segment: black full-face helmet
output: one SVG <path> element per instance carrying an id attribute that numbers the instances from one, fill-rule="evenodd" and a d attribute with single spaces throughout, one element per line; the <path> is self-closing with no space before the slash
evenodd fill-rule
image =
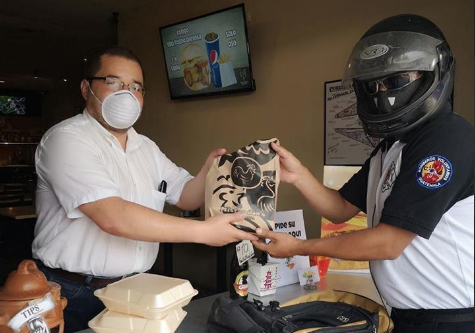
<path id="1" fill-rule="evenodd" d="M 437 26 L 429 20 L 421 16 L 404 14 L 391 17 L 376 24 L 367 31 L 353 49 L 347 64 L 343 79 L 344 84 L 353 81 L 357 100 L 357 110 L 364 129 L 368 135 L 381 138 L 393 137 L 400 138 L 406 133 L 414 129 L 431 118 L 441 110 L 446 102 L 451 98 L 454 80 L 455 62 L 447 42 L 443 34 Z M 409 83 L 407 74 L 398 75 L 410 72 L 412 79 Z M 380 84 L 389 89 L 378 89 Z M 372 87 L 374 91 L 369 91 L 368 87 Z"/>

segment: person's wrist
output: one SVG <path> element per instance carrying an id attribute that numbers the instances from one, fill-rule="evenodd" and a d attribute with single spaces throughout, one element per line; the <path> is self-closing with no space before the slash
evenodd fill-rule
<path id="1" fill-rule="evenodd" d="M 306 167 L 302 166 L 302 168 L 297 174 L 296 172 L 296 177 L 293 183 L 293 184 L 297 189 L 301 189 L 305 184 L 309 173 L 308 169 Z"/>
<path id="2" fill-rule="evenodd" d="M 206 238 L 205 239 L 206 227 L 206 222 L 193 221 L 189 221 L 192 222 L 192 226 L 191 230 L 188 231 L 190 236 L 190 242 L 193 243 L 198 243 L 203 244 Z"/>
<path id="3" fill-rule="evenodd" d="M 198 173 L 198 174 L 195 175 L 195 178 L 202 179 L 206 179 L 206 176 L 209 170 L 209 166 L 208 168 L 205 164 Z"/>
<path id="4" fill-rule="evenodd" d="M 297 239 L 296 246 L 294 253 L 301 256 L 306 256 L 310 255 L 310 252 L 308 248 L 308 242 L 305 240 Z"/>

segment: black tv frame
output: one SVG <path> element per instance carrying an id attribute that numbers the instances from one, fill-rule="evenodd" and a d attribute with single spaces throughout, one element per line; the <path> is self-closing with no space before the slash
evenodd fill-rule
<path id="1" fill-rule="evenodd" d="M 245 7 L 244 3 L 242 3 L 234 6 L 225 8 L 188 19 L 163 26 L 159 28 L 159 32 L 165 69 L 170 96 L 171 100 L 187 99 L 207 96 L 211 96 L 232 94 L 256 91 L 255 79 L 253 74 L 249 42 L 249 37 L 247 24 Z M 186 23 L 231 10 L 239 7 L 242 8 L 243 19 L 246 44 L 249 67 L 249 77 L 250 75 L 251 86 L 242 89 L 238 89 L 218 91 L 197 93 L 179 96 L 173 96 L 170 81 L 166 58 L 165 47 L 165 43 L 162 37 L 162 30 L 166 29 L 170 27 Z"/>

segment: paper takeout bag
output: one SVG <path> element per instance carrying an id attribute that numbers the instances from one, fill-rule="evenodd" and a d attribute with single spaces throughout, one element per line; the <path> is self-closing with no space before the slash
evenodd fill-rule
<path id="1" fill-rule="evenodd" d="M 259 227 L 265 229 L 273 230 L 275 225 L 275 217 L 280 170 L 279 158 L 277 154 L 271 147 L 271 142 L 279 143 L 277 138 L 259 140 L 242 148 L 235 152 L 221 156 L 215 159 L 207 175 L 205 201 L 206 208 L 205 212 L 206 218 L 220 214 L 242 212 L 246 215 L 245 221 L 235 223 L 235 225 L 246 231 L 253 231 Z"/>

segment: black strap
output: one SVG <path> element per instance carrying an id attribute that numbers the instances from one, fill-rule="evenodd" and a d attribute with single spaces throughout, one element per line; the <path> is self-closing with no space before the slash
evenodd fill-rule
<path id="1" fill-rule="evenodd" d="M 464 322 L 473 322 L 475 318 L 474 313 L 473 307 L 471 313 L 456 314 L 440 315 L 437 316 L 437 321 L 440 323 Z"/>
<path id="2" fill-rule="evenodd" d="M 282 319 L 277 319 L 271 323 L 271 330 L 272 332 L 276 332 L 289 333 L 294 332 L 299 329 L 298 326 L 295 325 Z"/>
<path id="3" fill-rule="evenodd" d="M 473 322 L 475 318 L 474 308 L 456 309 L 444 309 L 440 310 L 418 309 L 401 309 L 393 308 L 392 310 L 395 316 L 402 319 L 410 319 L 431 320 L 435 320 L 440 323 L 468 322 Z"/>
<path id="4" fill-rule="evenodd" d="M 260 327 L 254 326 L 256 327 L 252 327 L 247 331 L 245 332 L 247 333 L 265 333 L 267 332 L 263 331 L 261 327 Z"/>
<path id="5" fill-rule="evenodd" d="M 237 307 L 246 302 L 246 300 L 242 299 L 237 299 L 235 300 L 230 301 L 225 305 L 221 305 L 220 308 L 225 314 L 230 314 L 228 313 Z"/>

